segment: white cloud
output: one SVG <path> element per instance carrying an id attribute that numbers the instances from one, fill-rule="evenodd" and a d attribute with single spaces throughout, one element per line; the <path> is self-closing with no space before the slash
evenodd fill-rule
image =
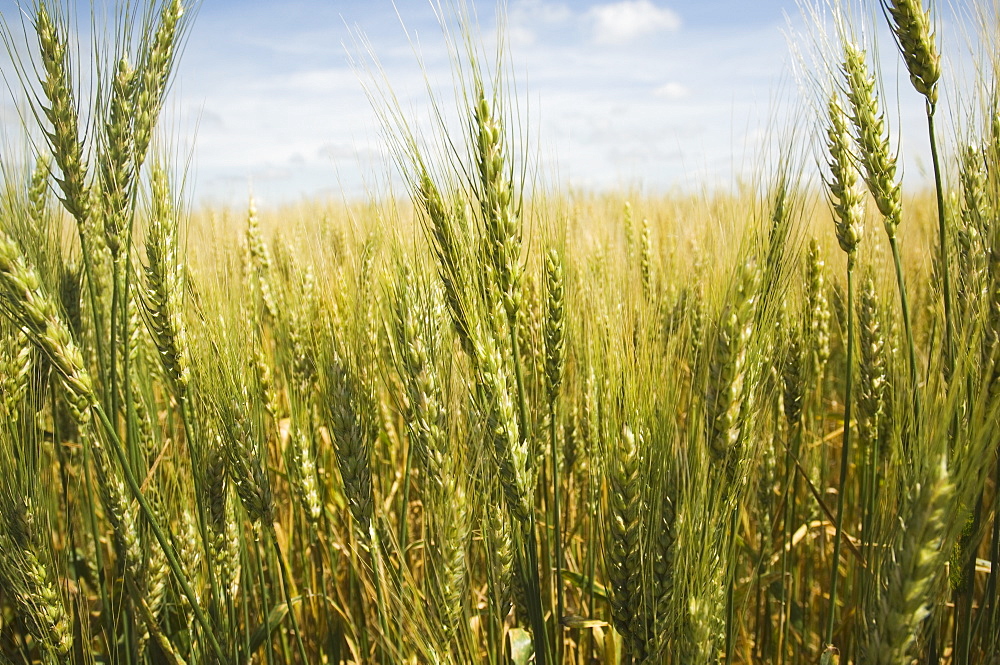
<path id="1" fill-rule="evenodd" d="M 343 162 L 349 162 L 367 166 L 373 164 L 381 165 L 387 163 L 389 157 L 380 150 L 370 147 L 361 146 L 356 142 L 332 142 L 319 146 L 316 155 L 323 160 L 336 163 Z"/>
<path id="2" fill-rule="evenodd" d="M 660 32 L 677 30 L 681 24 L 681 19 L 677 13 L 667 8 L 659 7 L 649 0 L 624 0 L 617 2 L 595 6 L 587 13 L 593 22 L 595 42 L 602 44 L 622 44 L 636 38 Z"/>
<path id="3" fill-rule="evenodd" d="M 677 82 L 669 82 L 656 88 L 653 92 L 654 96 L 670 100 L 677 100 L 685 98 L 690 95 L 690 90 L 685 86 Z"/>
<path id="4" fill-rule="evenodd" d="M 509 6 L 507 17 L 508 21 L 508 35 L 512 43 L 519 46 L 529 46 L 535 43 L 537 39 L 537 28 L 542 27 L 560 26 L 573 17 L 573 13 L 567 5 L 560 2 L 549 2 L 545 0 L 518 0 Z"/>
<path id="5" fill-rule="evenodd" d="M 548 2 L 544 0 L 520 0 L 509 6 L 508 17 L 511 22 L 530 21 L 550 24 L 563 22 L 572 17 L 572 12 L 566 4 L 555 2 Z"/>
<path id="6" fill-rule="evenodd" d="M 520 47 L 533 46 L 537 41 L 537 33 L 532 29 L 523 25 L 517 25 L 511 24 L 506 31 L 511 44 Z"/>
<path id="7" fill-rule="evenodd" d="M 317 94 L 328 95 L 339 91 L 356 89 L 358 82 L 357 74 L 347 67 L 325 68 L 309 69 L 283 74 L 269 81 L 274 88 L 283 87 L 296 92 L 313 95 Z"/>

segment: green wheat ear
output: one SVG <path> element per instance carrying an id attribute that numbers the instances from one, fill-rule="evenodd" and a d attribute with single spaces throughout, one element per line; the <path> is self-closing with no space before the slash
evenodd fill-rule
<path id="1" fill-rule="evenodd" d="M 159 166 L 152 170 L 152 202 L 146 239 L 146 289 L 143 301 L 146 310 L 148 326 L 164 370 L 172 382 L 179 399 L 184 399 L 190 380 L 186 330 L 183 314 L 183 298 L 184 285 L 178 252 L 179 240 L 177 236 L 178 215 L 173 205 L 165 171 Z"/>
<path id="2" fill-rule="evenodd" d="M 565 359 L 565 331 L 566 325 L 565 302 L 565 289 L 562 265 L 558 252 L 552 248 L 545 257 L 546 291 L 547 296 L 546 305 L 545 339 L 546 359 L 546 387 L 549 401 L 554 402 L 563 379 Z"/>
<path id="3" fill-rule="evenodd" d="M 869 71 L 864 52 L 849 42 L 845 42 L 843 72 L 847 83 L 846 94 L 851 106 L 851 119 L 856 131 L 856 137 L 859 147 L 859 159 L 864 171 L 866 183 L 883 217 L 886 232 L 890 239 L 895 237 L 901 217 L 901 187 L 896 176 L 896 157 L 891 151 L 883 115 L 880 109 L 875 89 L 875 78 Z"/>
<path id="4" fill-rule="evenodd" d="M 740 268 L 731 303 L 727 303 L 719 318 L 709 372 L 709 381 L 705 399 L 708 448 L 714 462 L 718 462 L 730 477 L 740 462 L 740 451 L 746 415 L 747 391 L 754 387 L 745 383 L 748 373 L 748 345 L 753 334 L 759 298 L 760 272 L 754 263 L 750 262 Z"/>
<path id="5" fill-rule="evenodd" d="M 904 534 L 895 552 L 895 559 L 886 573 L 887 587 L 883 593 L 878 614 L 867 651 L 868 661 L 880 665 L 889 665 L 908 661 L 916 644 L 922 624 L 931 615 L 933 600 L 940 591 L 939 587 L 945 576 L 945 568 L 949 551 L 944 546 L 949 511 L 954 508 L 954 490 L 944 459 L 933 466 L 926 482 L 914 488 Z"/>
<path id="6" fill-rule="evenodd" d="M 842 250 L 849 255 L 851 262 L 863 234 L 863 200 L 857 184 L 857 177 L 845 113 L 835 96 L 828 102 L 829 124 L 827 128 L 830 177 L 827 183 L 835 216 L 836 236 Z"/>
<path id="7" fill-rule="evenodd" d="M 15 504 L 12 497 L 0 496 L 3 515 L 0 519 L 0 579 L 26 621 L 30 633 L 40 644 L 45 654 L 55 662 L 69 662 L 73 647 L 72 621 L 58 587 L 54 582 L 51 567 L 36 552 L 43 549 L 30 501 L 22 499 Z"/>
<path id="8" fill-rule="evenodd" d="M 363 412 L 361 387 L 357 385 L 358 379 L 342 361 L 333 360 L 327 368 L 327 406 L 332 427 L 331 434 L 335 444 L 336 458 L 351 513 L 361 534 L 368 534 L 373 514 L 373 492 L 371 472 L 370 447 L 373 434 Z"/>
<path id="9" fill-rule="evenodd" d="M 931 25 L 930 12 L 923 9 L 921 0 L 883 0 L 883 4 L 891 18 L 891 25 L 900 51 L 906 64 L 911 81 L 918 92 L 926 97 L 929 104 L 936 105 L 938 98 L 937 84 L 940 77 L 940 57 L 935 44 L 935 37 Z"/>
<path id="10" fill-rule="evenodd" d="M 68 48 L 68 39 L 65 27 L 55 23 L 50 14 L 46 2 L 39 2 L 35 22 L 35 26 L 42 63 L 42 75 L 41 86 L 47 102 L 42 104 L 42 110 L 50 126 L 46 131 L 53 157 L 61 173 L 56 179 L 62 193 L 62 202 L 81 228 L 86 225 L 90 210 L 90 193 L 86 183 L 87 175 L 82 143 L 79 133 L 79 121 L 72 81 L 70 73 L 73 69 Z"/>
<path id="11" fill-rule="evenodd" d="M 38 277 L 34 270 L 28 267 L 18 247 L 7 235 L 0 231 L 0 311 L 14 320 L 31 342 L 40 349 L 59 374 L 66 387 L 74 407 L 80 415 L 86 417 L 91 407 L 97 404 L 91 377 L 85 366 L 83 357 L 68 328 L 59 315 L 58 309 L 50 296 L 43 291 Z"/>
<path id="12" fill-rule="evenodd" d="M 619 443 L 611 457 L 609 475 L 609 495 L 610 507 L 607 527 L 610 541 L 607 546 L 611 589 L 612 616 L 615 627 L 628 641 L 630 648 L 641 653 L 645 638 L 640 626 L 642 594 L 640 503 L 639 468 L 641 439 L 626 425 L 621 433 Z"/>
<path id="13" fill-rule="evenodd" d="M 156 30 L 149 49 L 137 73 L 132 87 L 134 91 L 134 122 L 132 138 L 134 143 L 136 167 L 141 166 L 149 149 L 154 127 L 162 106 L 170 74 L 177 56 L 177 44 L 185 9 L 183 0 L 167 0 L 163 5 Z"/>

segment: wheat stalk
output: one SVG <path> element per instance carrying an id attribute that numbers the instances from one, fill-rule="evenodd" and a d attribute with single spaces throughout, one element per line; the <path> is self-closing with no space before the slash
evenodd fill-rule
<path id="1" fill-rule="evenodd" d="M 839 245 L 847 255 L 847 279 L 846 372 L 843 427 L 836 525 L 830 580 L 830 603 L 825 644 L 832 646 L 837 608 L 837 593 L 846 501 L 851 446 L 854 367 L 854 275 L 857 248 L 863 234 L 862 201 L 856 178 L 845 114 L 835 96 L 828 104 L 829 124 L 827 128 L 830 176 L 827 182 L 835 218 L 835 230 Z"/>

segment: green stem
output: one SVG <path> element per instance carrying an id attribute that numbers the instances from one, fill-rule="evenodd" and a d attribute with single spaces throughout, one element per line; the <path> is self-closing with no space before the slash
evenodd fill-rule
<path id="1" fill-rule="evenodd" d="M 541 602 L 541 587 L 539 578 L 537 536 L 537 523 L 533 515 L 527 524 L 522 524 L 524 535 L 522 542 L 519 567 L 528 606 L 526 610 L 531 626 L 535 653 L 534 664 L 539 665 L 545 665 L 549 660 L 547 632 L 545 625 L 544 611 Z"/>
<path id="2" fill-rule="evenodd" d="M 509 318 L 508 324 L 512 351 L 512 360 L 515 372 L 516 384 L 518 395 L 518 412 L 520 435 L 520 443 L 524 445 L 528 437 L 527 399 L 524 384 L 522 365 L 520 355 L 520 349 L 519 336 L 517 330 L 517 315 Z"/>
<path id="3" fill-rule="evenodd" d="M 334 627 L 334 619 L 330 612 L 330 603 L 325 600 L 327 595 L 327 585 L 323 550 L 321 546 L 317 527 L 314 523 L 310 528 L 311 553 L 314 560 L 312 564 L 316 574 L 316 579 L 322 610 L 322 628 L 323 634 L 322 649 L 326 662 L 335 662 L 335 653 L 337 649 L 334 639 L 337 632 Z"/>
<path id="4" fill-rule="evenodd" d="M 837 592 L 839 576 L 839 567 L 843 534 L 845 499 L 847 492 L 851 434 L 854 337 L 853 331 L 854 317 L 854 254 L 848 253 L 847 282 L 848 287 L 847 298 L 847 358 L 845 403 L 837 511 L 837 519 L 830 579 L 830 604 L 824 646 L 832 645 L 836 614 Z"/>
<path id="5" fill-rule="evenodd" d="M 106 572 L 101 542 L 100 533 L 98 529 L 94 508 L 96 504 L 92 488 L 90 468 L 91 462 L 90 445 L 82 445 L 84 460 L 84 487 L 86 496 L 87 520 L 94 541 L 95 561 L 98 572 L 98 577 L 102 608 L 100 612 L 100 618 L 105 630 L 105 637 L 109 653 L 113 653 L 117 641 L 114 630 L 114 623 L 110 613 L 112 607 L 105 582 Z M 80 432 L 81 438 L 86 438 L 86 433 Z"/>
<path id="6" fill-rule="evenodd" d="M 126 480 L 148 524 L 165 555 L 171 570 L 180 585 L 185 596 L 190 603 L 195 616 L 220 663 L 229 663 L 212 629 L 211 624 L 201 608 L 172 546 L 159 524 L 132 471 L 125 456 L 121 441 L 107 415 L 100 406 L 96 405 L 92 409 L 97 415 L 111 441 L 112 447 L 121 466 Z"/>
<path id="7" fill-rule="evenodd" d="M 998 606 L 1000 599 L 997 592 L 998 588 L 998 567 L 1000 567 L 1000 491 L 996 491 L 994 496 L 993 505 L 993 525 L 991 537 L 990 556 L 991 567 L 986 582 L 986 611 L 980 615 L 988 617 L 986 646 L 993 650 L 997 647 L 997 639 L 1000 634 L 1000 612 Z M 995 487 L 1000 488 L 1000 461 L 994 459 L 994 479 Z"/>
<path id="8" fill-rule="evenodd" d="M 407 562 L 408 535 L 408 520 L 411 484 L 412 444 L 407 436 L 407 443 L 404 451 L 402 503 L 400 514 L 399 553 L 397 571 L 398 578 L 402 580 Z M 397 638 L 397 648 L 400 654 L 403 648 L 403 631 L 399 631 Z"/>
<path id="9" fill-rule="evenodd" d="M 382 578 L 382 548 L 375 523 L 369 522 L 369 532 L 362 540 L 366 544 L 371 560 L 372 581 L 376 592 L 376 612 L 385 641 L 391 640 L 391 635 L 384 611 L 388 607 L 384 593 Z M 380 640 L 377 647 L 379 657 L 378 662 L 384 662 L 384 642 Z"/>
<path id="10" fill-rule="evenodd" d="M 360 579 L 360 572 L 362 568 L 359 562 L 358 547 L 353 543 L 350 552 L 350 567 L 348 572 L 349 584 L 348 604 L 353 604 L 352 611 L 361 619 L 357 621 L 360 625 L 356 632 L 361 653 L 367 656 L 371 652 L 370 633 L 377 632 L 368 628 L 368 624 L 365 599 L 362 594 L 363 584 Z M 353 627 L 350 621 L 348 627 Z M 360 530 L 355 528 L 355 532 Z"/>
<path id="11" fill-rule="evenodd" d="M 291 590 L 288 571 L 282 553 L 274 526 L 270 523 L 269 528 L 269 532 L 274 548 L 276 557 L 278 561 L 281 580 L 284 592 L 285 599 L 292 628 L 295 634 L 297 645 L 302 664 L 306 665 L 310 662 L 307 657 L 298 622 L 293 606 L 291 594 Z"/>
<path id="12" fill-rule="evenodd" d="M 528 524 L 522 525 L 525 531 L 525 535 L 521 559 L 522 567 L 522 577 L 526 583 L 525 590 L 529 606 L 526 610 L 531 621 L 535 652 L 535 665 L 545 665 L 548 659 L 548 642 L 544 619 L 539 576 L 537 542 L 537 524 L 533 515 Z M 518 396 L 518 412 L 520 428 L 520 444 L 526 447 L 528 436 L 527 400 L 520 354 L 519 336 L 517 332 L 517 319 L 516 315 L 508 318 L 508 323 Z"/>
<path id="13" fill-rule="evenodd" d="M 732 508 L 726 559 L 728 560 L 726 606 L 725 665 L 731 665 L 733 661 L 734 651 L 735 625 L 736 621 L 735 608 L 736 562 L 737 564 L 736 544 L 740 521 L 740 506 L 738 505 Z"/>
<path id="14" fill-rule="evenodd" d="M 892 235 L 889 239 L 895 267 L 905 333 L 907 342 L 909 359 L 909 371 L 913 401 L 913 422 L 918 428 L 921 409 L 921 403 L 919 389 L 919 380 L 917 368 L 915 345 L 910 318 L 910 314 L 900 252 L 896 236 Z"/>
<path id="15" fill-rule="evenodd" d="M 110 377 L 109 381 L 110 387 L 109 402 L 111 416 L 116 427 L 120 411 L 118 388 L 117 356 L 118 350 L 118 325 L 117 312 L 119 308 L 121 295 L 120 290 L 120 278 L 121 268 L 117 256 L 113 261 L 113 277 L 110 319 L 110 363 L 109 367 Z"/>
<path id="16" fill-rule="evenodd" d="M 256 556 L 257 570 L 262 598 L 262 614 L 264 618 L 265 626 L 269 619 L 272 609 L 268 593 L 269 585 L 266 578 L 264 569 L 266 553 L 261 551 L 259 544 L 259 533 L 255 524 L 253 528 Z M 268 628 L 265 634 L 265 658 L 268 665 L 274 665 L 274 649 L 272 641 L 272 631 Z M 252 653 L 247 655 L 252 658 Z"/>
<path id="17" fill-rule="evenodd" d="M 962 589 L 955 602 L 957 612 L 956 621 L 956 639 L 954 664 L 959 665 L 968 665 L 970 661 L 973 626 L 973 600 L 975 579 L 975 560 L 981 536 L 982 507 L 984 500 L 984 491 L 980 491 L 973 513 L 969 537 L 962 545 L 960 550 L 961 562 Z"/>
<path id="18" fill-rule="evenodd" d="M 199 449 L 195 444 L 195 439 L 187 397 L 185 393 L 179 390 L 175 390 L 175 396 L 179 404 L 181 419 L 187 451 L 191 461 L 192 477 L 194 489 L 196 512 L 198 516 L 198 522 L 199 534 L 206 552 L 212 552 L 215 543 L 210 539 L 203 494 L 203 467 Z M 208 566 L 208 576 L 210 592 L 210 612 L 217 620 L 221 593 L 214 566 Z"/>
<path id="19" fill-rule="evenodd" d="M 945 319 L 945 362 L 946 378 L 950 382 L 954 373 L 956 349 L 954 339 L 954 327 L 947 242 L 947 228 L 942 176 L 940 168 L 934 122 L 936 105 L 928 102 L 926 108 L 929 139 L 935 180 L 935 186 L 938 214 L 939 250 L 939 261 L 942 277 L 943 295 Z M 958 635 L 956 646 L 956 663 L 964 665 L 969 662 L 971 643 L 972 619 L 972 584 L 974 580 L 974 560 L 964 562 L 962 574 L 964 581 L 964 590 L 959 596 L 957 607 L 962 617 L 962 622 L 956 624 Z M 974 528 L 979 529 L 983 498 L 981 494 L 975 510 Z M 958 418 L 957 413 L 952 424 L 953 443 L 958 427 Z M 966 556 L 975 557 L 966 552 Z M 979 543 L 975 534 L 973 538 Z"/>
<path id="20" fill-rule="evenodd" d="M 498 582 L 491 573 L 488 580 L 491 601 L 488 610 L 489 617 L 487 639 L 488 646 L 487 651 L 489 665 L 499 665 L 505 662 L 506 652 L 505 646 L 501 637 L 503 633 L 503 618 L 499 617 L 498 603 L 493 600 L 500 597 Z"/>
<path id="21" fill-rule="evenodd" d="M 122 392 L 123 405 L 125 416 L 125 448 L 131 454 L 133 466 L 141 471 L 146 462 L 140 449 L 139 442 L 137 416 L 133 394 L 134 387 L 131 378 L 132 365 L 131 358 L 129 317 L 130 291 L 130 281 L 127 276 L 131 263 L 127 262 L 123 283 L 124 292 L 123 296 L 124 304 L 121 315 L 121 332 L 122 338 L 125 342 L 121 360 Z"/>
<path id="22" fill-rule="evenodd" d="M 242 618 L 242 659 L 237 655 L 237 662 L 251 662 L 251 624 L 249 603 L 244 601 L 237 606 L 235 598 L 227 592 L 228 603 L 231 610 L 231 625 L 239 625 L 239 617 L 237 613 L 237 608 Z M 240 588 L 247 588 L 246 585 L 250 584 L 249 557 L 242 528 L 240 534 L 240 555 L 239 566 Z"/>
<path id="23" fill-rule="evenodd" d="M 795 471 L 795 466 L 801 446 L 802 436 L 801 415 L 800 421 L 794 425 L 791 447 L 786 453 L 786 464 L 784 484 L 785 490 L 785 513 L 783 523 L 784 532 L 782 554 L 780 636 L 779 662 L 783 665 L 786 661 L 790 625 L 789 608 L 791 597 L 789 591 L 791 584 L 789 573 L 789 565 L 792 548 L 790 543 L 794 533 L 793 527 L 795 518 L 796 490 L 798 475 Z"/>
<path id="24" fill-rule="evenodd" d="M 869 440 L 860 442 L 863 446 L 866 444 L 867 455 L 864 457 L 867 468 L 864 473 L 864 490 L 862 530 L 861 539 L 865 560 L 870 560 L 871 549 L 874 544 L 873 521 L 876 511 L 878 491 L 879 467 L 881 441 L 877 430 L 881 426 L 878 421 L 879 415 L 869 416 L 867 431 L 870 436 Z"/>
<path id="25" fill-rule="evenodd" d="M 942 176 L 940 167 L 934 122 L 935 104 L 928 103 L 926 108 L 928 129 L 932 161 L 934 173 L 938 215 L 939 249 L 939 260 L 942 277 L 943 296 L 945 320 L 945 360 L 947 376 L 949 381 L 954 371 L 955 350 L 950 273 L 948 259 L 946 218 Z"/>
<path id="26" fill-rule="evenodd" d="M 562 620 L 564 616 L 564 592 L 562 580 L 562 564 L 563 560 L 560 506 L 560 469 L 556 433 L 556 414 L 555 403 L 553 399 L 550 403 L 550 417 L 549 428 L 552 465 L 553 512 L 555 562 L 557 597 L 557 613 L 555 625 L 556 641 L 555 648 L 556 664 L 562 664 L 563 640 Z"/>
<path id="27" fill-rule="evenodd" d="M 84 263 L 84 270 L 87 282 L 87 289 L 91 307 L 91 317 L 93 321 L 95 336 L 99 343 L 95 344 L 98 366 L 101 376 L 106 376 L 106 360 L 104 356 L 104 326 L 100 314 L 99 304 L 100 300 L 98 296 L 96 282 L 97 278 L 90 250 L 90 244 L 87 240 L 85 230 L 86 220 L 77 220 L 82 255 Z"/>
<path id="28" fill-rule="evenodd" d="M 594 481 L 595 472 L 592 465 L 588 465 L 588 478 L 586 496 L 580 499 L 593 517 L 587 520 L 586 554 L 587 568 L 587 584 L 586 588 L 587 600 L 587 617 L 592 618 L 595 614 L 595 590 L 597 548 L 596 525 L 593 516 L 597 510 L 589 510 L 596 506 L 597 502 L 596 495 L 598 490 Z M 593 630 L 587 630 L 587 647 L 584 653 L 587 663 L 592 662 L 596 647 L 596 638 Z M 588 453 L 592 452 L 592 445 L 588 441 Z"/>

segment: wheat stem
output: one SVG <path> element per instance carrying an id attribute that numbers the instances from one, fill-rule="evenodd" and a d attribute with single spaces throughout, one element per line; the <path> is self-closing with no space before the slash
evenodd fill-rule
<path id="1" fill-rule="evenodd" d="M 913 405 L 912 421 L 915 427 L 919 426 L 921 410 L 921 402 L 919 386 L 919 380 L 916 357 L 916 349 L 910 315 L 910 309 L 908 301 L 905 279 L 903 274 L 902 261 L 897 239 L 894 235 L 889 239 L 894 265 L 904 327 L 904 332 L 908 349 L 909 374 Z"/>
<path id="2" fill-rule="evenodd" d="M 847 360 L 844 415 L 837 510 L 836 534 L 834 540 L 834 549 L 831 566 L 830 587 L 830 604 L 825 636 L 825 646 L 832 645 L 835 623 L 840 560 L 843 535 L 843 526 L 846 496 L 848 492 L 848 477 L 850 453 L 851 433 L 854 345 L 853 333 L 854 321 L 854 258 L 852 253 L 848 259 L 847 282 Z"/>
<path id="3" fill-rule="evenodd" d="M 939 254 L 938 258 L 941 272 L 945 321 L 945 368 L 949 381 L 954 372 L 956 350 L 954 336 L 955 327 L 954 323 L 952 293 L 949 263 L 946 215 L 942 176 L 934 122 L 936 105 L 928 101 L 927 108 L 927 121 L 935 185 L 939 241 L 938 246 Z"/>
<path id="4" fill-rule="evenodd" d="M 96 404 L 93 409 L 112 443 L 112 448 L 121 466 L 127 483 L 156 539 L 166 556 L 172 572 L 180 585 L 185 596 L 191 604 L 191 608 L 219 662 L 224 664 L 229 662 L 217 638 L 207 617 L 202 609 L 178 559 L 173 547 L 160 526 L 156 517 L 133 473 L 124 454 L 121 442 L 112 424 L 104 410 Z"/>

